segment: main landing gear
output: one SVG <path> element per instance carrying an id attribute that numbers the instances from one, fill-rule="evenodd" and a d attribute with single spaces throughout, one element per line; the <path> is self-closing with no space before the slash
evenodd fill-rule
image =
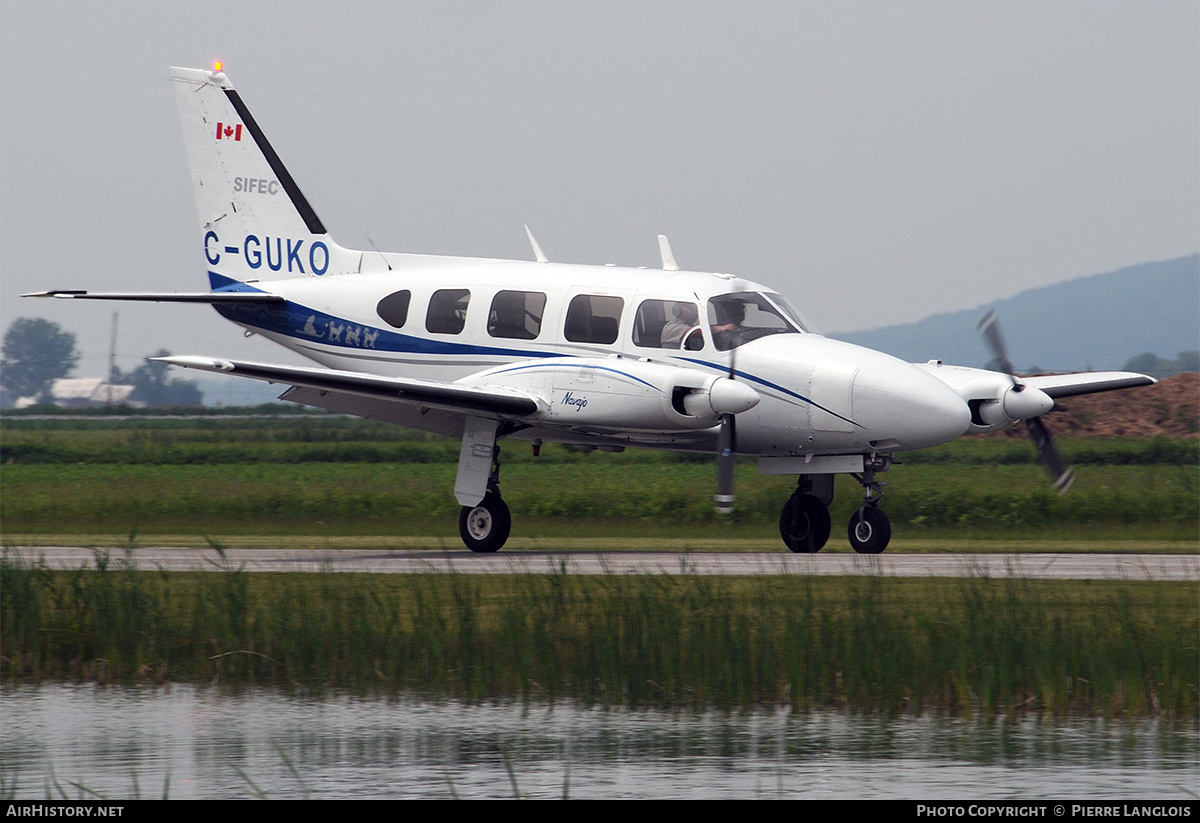
<path id="1" fill-rule="evenodd" d="M 504 544 L 509 536 L 511 528 L 511 517 L 508 507 L 501 497 L 499 487 L 499 445 L 493 445 L 491 468 L 487 483 L 487 491 L 483 499 L 474 506 L 461 506 L 459 521 L 460 535 L 464 543 L 473 553 L 490 553 L 498 551 Z"/>
<path id="2" fill-rule="evenodd" d="M 796 490 L 782 508 L 779 525 L 781 537 L 791 551 L 797 553 L 814 553 L 820 551 L 829 539 L 831 532 L 831 519 L 828 507 L 833 498 L 833 475 L 799 475 Z"/>
<path id="3" fill-rule="evenodd" d="M 508 507 L 502 499 L 498 491 L 489 491 L 482 501 L 474 507 L 463 506 L 460 511 L 459 526 L 462 540 L 471 551 L 478 553 L 490 553 L 498 551 L 507 540 L 511 527 L 511 518 Z"/>
<path id="4" fill-rule="evenodd" d="M 796 490 L 782 508 L 779 524 L 781 537 L 788 548 L 794 553 L 814 553 L 822 549 L 831 535 L 831 518 L 828 507 L 833 499 L 833 475 L 800 475 Z M 875 478 L 876 471 L 886 471 L 892 461 L 887 457 L 877 457 L 867 462 L 862 475 L 852 475 L 863 486 L 865 499 L 848 523 L 848 536 L 851 547 L 858 553 L 875 554 L 883 552 L 891 538 L 890 520 L 877 505 L 883 495 L 881 484 Z"/>

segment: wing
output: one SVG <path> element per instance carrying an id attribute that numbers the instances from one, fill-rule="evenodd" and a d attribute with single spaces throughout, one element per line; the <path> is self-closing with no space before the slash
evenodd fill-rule
<path id="1" fill-rule="evenodd" d="M 198 303 L 205 304 L 231 304 L 280 305 L 287 302 L 282 296 L 255 291 L 226 291 L 189 293 L 185 292 L 145 292 L 141 293 L 103 292 L 90 293 L 85 290 L 54 290 L 46 292 L 23 294 L 21 297 L 42 298 L 160 302 Z"/>
<path id="2" fill-rule="evenodd" d="M 502 364 L 451 382 L 369 374 L 361 372 L 239 361 L 197 356 L 169 356 L 155 359 L 172 365 L 290 385 L 281 399 L 455 436 L 461 435 L 463 421 L 468 415 L 517 423 L 530 436 L 577 442 L 643 443 L 682 448 L 709 441 L 714 434 L 721 415 L 742 412 L 758 404 L 759 394 L 744 384 L 707 371 L 673 365 L 624 359 L 556 357 Z"/>
<path id="3" fill-rule="evenodd" d="M 1051 398 L 1061 398 L 1150 385 L 1158 382 L 1153 378 L 1142 374 L 1125 372 L 1091 372 L 1085 373 L 1024 377 L 1020 378 L 1022 383 L 1042 391 Z"/>
<path id="4" fill-rule="evenodd" d="M 177 366 L 289 385 L 305 389 L 408 405 L 494 417 L 520 418 L 534 414 L 540 408 L 536 398 L 520 391 L 498 387 L 481 387 L 395 377 L 387 377 L 322 368 L 300 367 L 190 356 L 172 356 L 153 359 Z"/>

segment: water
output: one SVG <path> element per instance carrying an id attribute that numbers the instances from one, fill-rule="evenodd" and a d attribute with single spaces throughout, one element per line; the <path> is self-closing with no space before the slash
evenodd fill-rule
<path id="1" fill-rule="evenodd" d="M 173 798 L 511 798 L 518 794 L 533 798 L 909 798 L 929 800 L 1195 798 L 1200 784 L 1200 729 L 1082 719 L 1051 721 L 1028 717 L 1000 721 L 922 716 L 878 719 L 834 711 L 676 712 L 591 709 L 568 706 L 471 705 L 339 696 L 309 699 L 266 690 L 243 693 L 189 686 L 163 688 L 44 685 L 5 688 L 0 694 L 0 762 L 5 796 L 33 799 L 103 795 L 113 799 L 169 796 Z"/>

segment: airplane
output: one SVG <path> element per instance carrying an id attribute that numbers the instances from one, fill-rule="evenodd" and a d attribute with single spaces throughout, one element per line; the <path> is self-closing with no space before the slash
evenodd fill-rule
<path id="1" fill-rule="evenodd" d="M 760 474 L 797 476 L 797 487 L 781 508 L 781 540 L 794 553 L 816 553 L 829 541 L 835 474 L 851 474 L 863 488 L 863 499 L 846 528 L 851 547 L 859 553 L 882 553 L 891 537 L 879 475 L 889 470 L 897 454 L 1024 422 L 1061 492 L 1071 484 L 1073 472 L 1056 450 L 1042 418 L 1060 398 L 1152 384 L 1152 377 L 1123 371 L 1023 377 L 1015 374 L 993 313 L 979 327 L 1001 371 L 947 365 L 938 360 L 916 364 L 818 334 L 780 293 L 731 274 L 681 270 L 665 236 L 658 236 L 662 270 L 550 263 L 526 226 L 534 261 L 467 258 L 348 249 L 334 242 L 218 62 L 212 70 L 172 68 L 199 219 L 199 235 L 210 291 L 121 293 L 52 290 L 23 297 L 207 303 L 226 319 L 321 364 L 303 367 L 198 356 L 158 357 L 171 365 L 287 385 L 283 400 L 450 436 L 461 440 L 455 487 L 462 541 L 473 552 L 495 552 L 505 544 L 512 518 L 499 490 L 500 440 L 529 440 L 536 455 L 543 441 L 617 452 L 629 447 L 716 454 L 718 512 L 732 510 L 735 456 L 755 456 Z"/>

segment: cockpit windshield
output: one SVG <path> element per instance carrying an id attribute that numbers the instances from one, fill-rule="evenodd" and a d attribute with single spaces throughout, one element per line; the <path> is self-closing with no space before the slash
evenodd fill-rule
<path id="1" fill-rule="evenodd" d="M 802 332 L 809 333 L 819 334 L 819 331 L 810 320 L 803 315 L 781 295 L 777 293 L 766 293 L 765 297 L 769 300 L 785 314 Z"/>
<path id="2" fill-rule="evenodd" d="M 708 318 L 715 347 L 720 350 L 730 350 L 750 341 L 773 334 L 800 333 L 807 330 L 798 314 L 780 295 L 751 292 L 738 292 L 711 297 L 708 303 Z"/>

